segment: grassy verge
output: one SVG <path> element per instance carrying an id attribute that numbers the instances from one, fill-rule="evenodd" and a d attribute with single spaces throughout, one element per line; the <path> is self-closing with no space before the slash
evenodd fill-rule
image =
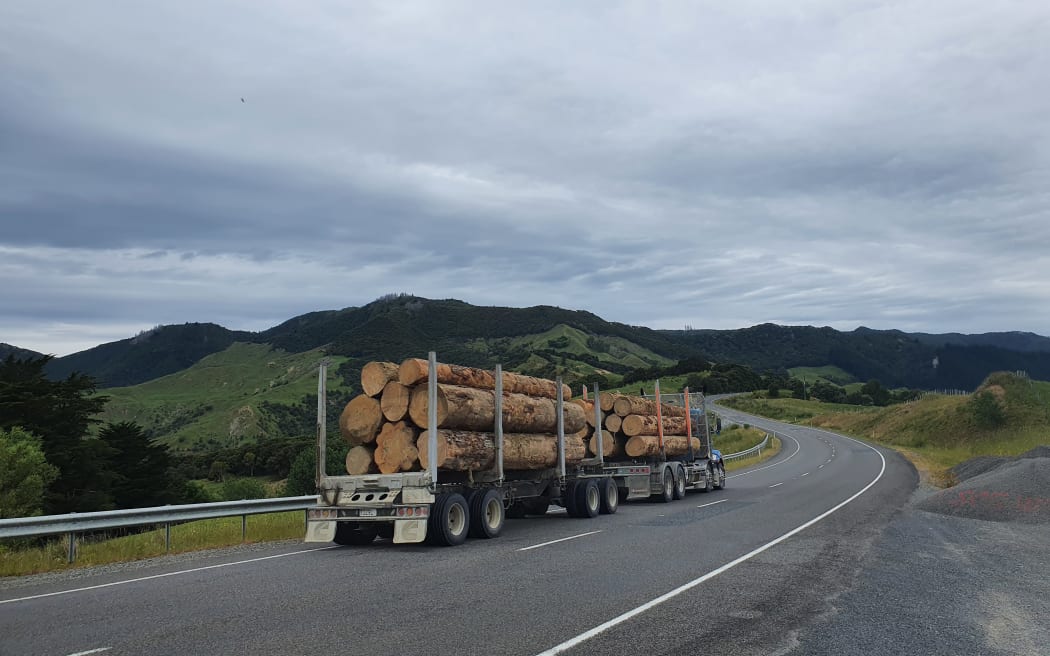
<path id="1" fill-rule="evenodd" d="M 928 396 L 918 401 L 881 408 L 846 406 L 794 399 L 765 399 L 738 397 L 724 401 L 725 405 L 750 413 L 784 421 L 814 426 L 877 442 L 898 450 L 914 464 L 926 481 L 944 488 L 954 483 L 950 469 L 959 463 L 978 456 L 1015 456 L 1050 441 L 1050 383 L 1033 381 L 1003 372 L 991 375 L 974 394 L 965 396 Z"/>
<path id="2" fill-rule="evenodd" d="M 49 541 L 45 546 L 22 548 L 0 545 L 0 576 L 15 576 L 149 558 L 165 554 L 165 530 L 161 527 L 155 530 L 118 538 L 94 540 L 90 535 L 78 542 L 77 561 L 71 565 L 67 563 L 67 544 L 65 536 Z M 239 516 L 192 522 L 171 527 L 172 554 L 242 544 L 242 524 Z M 287 539 L 302 538 L 305 531 L 304 513 L 300 511 L 285 512 L 248 516 L 245 541 L 251 543 Z"/>
<path id="3" fill-rule="evenodd" d="M 757 464 L 767 460 L 776 455 L 781 450 L 782 444 L 781 440 L 775 436 L 770 439 L 769 448 L 763 449 L 760 455 L 726 461 L 726 471 L 732 471 L 737 470 Z"/>

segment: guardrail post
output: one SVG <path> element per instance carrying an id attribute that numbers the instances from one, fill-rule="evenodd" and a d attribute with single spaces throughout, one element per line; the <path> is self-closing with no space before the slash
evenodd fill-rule
<path id="1" fill-rule="evenodd" d="M 247 515 L 242 515 L 242 543 L 246 541 L 247 519 Z"/>
<path id="2" fill-rule="evenodd" d="M 171 527 L 170 522 L 165 522 L 165 535 L 166 553 L 170 552 L 171 546 Z"/>
<path id="3" fill-rule="evenodd" d="M 74 563 L 76 557 L 77 545 L 76 540 L 76 536 L 75 532 L 70 532 L 68 535 L 68 563 L 70 564 Z"/>

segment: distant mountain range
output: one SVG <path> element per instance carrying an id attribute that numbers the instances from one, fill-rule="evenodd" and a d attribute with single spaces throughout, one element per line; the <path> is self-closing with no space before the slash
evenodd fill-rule
<path id="1" fill-rule="evenodd" d="M 501 362 L 505 368 L 537 375 L 561 375 L 569 380 L 599 373 L 614 377 L 634 369 L 664 366 L 688 357 L 745 364 L 761 371 L 781 371 L 794 367 L 836 366 L 860 380 L 876 378 L 888 386 L 973 389 L 994 370 L 1025 370 L 1035 378 L 1050 379 L 1050 338 L 1031 333 L 931 334 L 860 328 L 845 333 L 827 327 L 762 325 L 736 330 L 656 330 L 606 321 L 591 313 L 544 306 L 527 308 L 481 307 L 454 300 L 435 300 L 401 295 L 384 297 L 365 306 L 304 314 L 262 332 L 232 331 L 214 324 L 165 325 L 132 337 L 52 360 L 47 371 L 57 379 L 77 370 L 95 377 L 103 387 L 132 386 L 186 369 L 206 356 L 224 351 L 236 343 L 263 344 L 292 354 L 318 349 L 346 358 L 352 368 L 372 359 L 399 360 L 436 350 L 443 361 L 489 367 Z M 31 351 L 0 343 L 0 357 L 33 355 Z"/>

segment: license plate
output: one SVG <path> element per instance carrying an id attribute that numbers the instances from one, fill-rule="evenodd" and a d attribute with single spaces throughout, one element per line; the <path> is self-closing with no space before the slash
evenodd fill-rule
<path id="1" fill-rule="evenodd" d="M 362 509 L 359 513 L 359 517 L 376 517 L 378 512 L 374 509 Z"/>

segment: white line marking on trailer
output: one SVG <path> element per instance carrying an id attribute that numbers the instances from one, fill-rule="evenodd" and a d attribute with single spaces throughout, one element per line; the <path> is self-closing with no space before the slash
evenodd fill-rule
<path id="1" fill-rule="evenodd" d="M 769 486 L 770 488 L 774 488 L 779 486 L 783 484 L 783 482 L 780 482 Z"/>
<path id="2" fill-rule="evenodd" d="M 801 446 L 797 439 L 786 434 L 784 435 L 796 443 L 796 449 L 793 453 L 783 460 L 764 467 L 750 470 L 729 476 L 725 478 L 733 478 L 753 473 L 774 467 L 787 462 L 788 461 L 800 452 Z"/>
<path id="3" fill-rule="evenodd" d="M 98 648 L 74 653 L 67 656 L 86 656 L 110 650 L 112 647 L 102 647 Z"/>
<path id="4" fill-rule="evenodd" d="M 728 501 L 727 499 L 723 499 L 718 501 L 705 504 L 697 506 L 697 508 L 702 508 L 722 503 Z"/>
<path id="5" fill-rule="evenodd" d="M 517 551 L 525 551 L 534 549 L 565 541 L 574 539 L 602 532 L 601 530 L 594 531 L 572 536 L 554 540 L 547 542 L 531 546 L 518 549 Z"/>
<path id="6" fill-rule="evenodd" d="M 849 439 L 869 448 L 879 455 L 882 464 L 879 474 L 862 489 L 830 509 L 794 529 L 732 561 L 625 613 L 536 655 L 539 656 L 551 656 L 565 651 L 602 633 L 609 629 L 649 610 L 745 562 L 819 522 L 859 497 L 877 483 L 882 477 L 886 468 L 886 458 L 877 450 L 870 446 L 852 438 L 841 436 L 845 439 Z"/>
<path id="7" fill-rule="evenodd" d="M 131 579 L 60 591 L 5 600 L 0 600 L 0 605 L 49 597 L 121 585 L 131 583 L 214 569 L 262 561 L 330 549 L 339 548 L 340 544 L 323 547 L 303 550 L 227 563 L 223 563 Z"/>

